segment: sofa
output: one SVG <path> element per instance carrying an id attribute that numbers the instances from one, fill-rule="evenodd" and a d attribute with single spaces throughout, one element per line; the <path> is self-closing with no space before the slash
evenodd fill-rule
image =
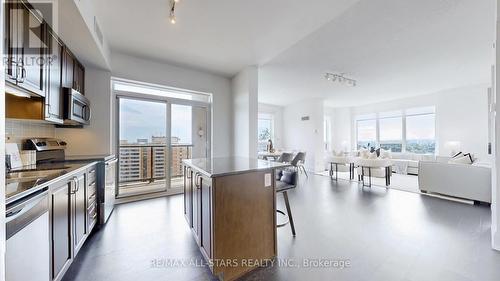
<path id="1" fill-rule="evenodd" d="M 491 166 L 484 163 L 465 164 L 449 163 L 441 159 L 440 161 L 420 161 L 419 166 L 418 180 L 419 184 L 419 189 L 423 192 L 431 192 L 481 202 L 491 203 L 491 184 Z"/>
<path id="2" fill-rule="evenodd" d="M 401 174 L 419 175 L 419 161 L 434 161 L 436 156 L 428 154 L 404 153 L 392 153 L 393 167 L 393 172 Z"/>

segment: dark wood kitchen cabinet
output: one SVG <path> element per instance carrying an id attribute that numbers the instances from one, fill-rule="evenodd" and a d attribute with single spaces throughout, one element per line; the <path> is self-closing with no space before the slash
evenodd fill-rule
<path id="1" fill-rule="evenodd" d="M 212 217 L 212 179 L 204 176 L 200 176 L 199 179 L 200 192 L 201 196 L 200 201 L 201 233 L 200 242 L 200 248 L 202 252 L 207 259 L 211 259 L 212 257 L 211 251 L 212 245 Z"/>
<path id="2" fill-rule="evenodd" d="M 47 34 L 48 53 L 46 67 L 46 71 L 48 75 L 47 79 L 45 103 L 45 120 L 61 124 L 63 123 L 63 101 L 61 85 L 62 56 L 63 45 L 50 28 Z"/>
<path id="3" fill-rule="evenodd" d="M 6 81 L 13 84 L 22 89 L 33 93 L 40 96 L 45 96 L 44 82 L 45 76 L 44 69 L 46 44 L 46 26 L 41 15 L 34 10 L 29 8 L 28 4 L 23 1 L 19 1 L 6 4 L 5 29 L 5 49 L 7 52 L 6 77 Z"/>
<path id="4" fill-rule="evenodd" d="M 185 181 L 185 199 L 187 198 L 185 204 L 186 214 L 192 214 L 192 222 L 190 225 L 196 241 L 206 258 L 211 258 L 212 221 L 211 217 L 212 213 L 212 202 L 211 198 L 212 188 L 212 180 L 208 177 L 203 176 L 201 173 L 192 171 L 190 167 L 184 167 L 189 171 L 185 177 L 187 179 L 188 175 L 191 177 L 192 181 Z M 189 216 L 186 216 L 189 224 Z"/>
<path id="5" fill-rule="evenodd" d="M 196 241 L 200 246 L 201 240 L 201 223 L 202 225 L 201 218 L 201 187 L 199 181 L 200 177 L 200 173 L 194 171 L 193 176 L 193 181 L 192 204 L 192 231 Z"/>
<path id="6" fill-rule="evenodd" d="M 73 88 L 74 65 L 74 57 L 70 50 L 66 47 L 63 49 L 62 64 L 62 87 L 69 88 Z"/>
<path id="7" fill-rule="evenodd" d="M 74 187 L 72 199 L 73 227 L 73 231 L 74 235 L 73 244 L 74 253 L 73 256 L 76 256 L 83 245 L 87 234 L 87 204 L 86 192 L 85 173 L 83 173 L 78 175 L 73 178 L 74 183 Z"/>
<path id="8" fill-rule="evenodd" d="M 62 75 L 62 83 L 63 87 L 67 88 L 71 88 L 77 91 L 82 94 L 84 94 L 84 83 L 85 69 L 83 65 L 79 62 L 68 48 L 64 48 L 63 52 Z"/>
<path id="9" fill-rule="evenodd" d="M 73 89 L 74 89 L 79 92 L 79 93 L 84 94 L 84 85 L 85 81 L 84 80 L 85 72 L 84 68 L 82 64 L 76 60 L 74 62 L 74 68 L 73 79 L 74 77 L 73 85 Z"/>
<path id="10" fill-rule="evenodd" d="M 185 201 L 185 209 L 193 208 L 193 221 L 192 232 L 201 253 L 215 277 L 221 280 L 236 280 L 248 272 L 257 268 L 260 264 L 244 264 L 248 259 L 257 260 L 274 259 L 277 255 L 276 204 L 276 195 L 275 169 L 283 169 L 287 164 L 261 161 L 255 159 L 233 158 L 207 158 L 203 159 L 186 159 L 182 161 L 186 170 L 192 170 L 192 188 L 189 187 L 190 181 L 186 179 L 185 198 L 192 198 L 192 205 L 189 199 Z M 209 262 L 215 260 L 230 260 L 236 262 L 230 265 L 218 264 Z M 186 217 L 189 225 L 189 216 Z M 192 196 L 188 193 L 192 191 Z"/>
<path id="11" fill-rule="evenodd" d="M 65 271 L 69 268 L 72 258 L 71 236 L 72 230 L 72 220 L 71 216 L 72 212 L 71 195 L 72 185 L 71 181 L 64 180 L 64 181 L 51 187 L 50 208 L 51 206 L 51 223 L 52 263 L 51 276 L 52 280 L 60 280 Z"/>
<path id="12" fill-rule="evenodd" d="M 96 207 L 97 190 L 95 186 L 96 180 L 91 176 L 95 177 L 96 165 L 92 165 L 88 169 L 77 174 L 68 176 L 50 187 L 51 241 L 51 251 L 52 261 L 51 276 L 52 280 L 58 281 L 62 279 L 65 273 L 79 252 L 93 228 L 95 224 L 96 220 L 89 224 L 89 207 Z M 93 185 L 89 185 L 87 181 L 92 181 Z M 97 219 L 97 212 L 93 216 Z"/>
<path id="13" fill-rule="evenodd" d="M 192 178 L 193 172 L 191 168 L 187 166 L 184 166 L 184 214 L 188 223 L 188 224 L 192 229 L 193 225 L 193 206 L 192 208 L 193 200 L 193 185 Z"/>

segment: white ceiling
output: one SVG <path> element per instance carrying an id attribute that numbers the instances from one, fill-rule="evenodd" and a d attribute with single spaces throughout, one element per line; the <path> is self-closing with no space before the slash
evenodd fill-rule
<path id="1" fill-rule="evenodd" d="M 140 57 L 198 68 L 231 77 L 243 68 L 250 65 L 259 65 L 264 63 L 342 13 L 359 0 L 272 0 L 212 0 L 208 1 L 194 0 L 181 0 L 176 9 L 177 24 L 173 25 L 168 21 L 170 0 L 108 0 L 94 2 L 102 28 L 112 50 Z"/>
<path id="2" fill-rule="evenodd" d="M 341 15 L 302 40 L 261 67 L 259 74 L 259 102 L 281 105 L 285 105 L 309 98 L 324 98 L 329 106 L 349 106 L 376 102 L 409 96 L 414 96 L 467 85 L 490 83 L 491 67 L 493 60 L 493 43 L 495 39 L 495 0 L 362 0 Z M 325 80 L 323 76 L 326 71 L 344 72 L 358 80 L 358 86 L 354 88 L 336 84 Z"/>
<path id="3" fill-rule="evenodd" d="M 207 1 L 193 0 L 181 0 L 177 8 L 177 24 L 173 25 L 168 22 L 169 0 L 109 0 L 95 2 L 102 28 L 112 50 L 136 56 L 209 71 L 231 77 L 247 65 L 259 65 L 259 102 L 280 105 L 285 105 L 309 98 L 323 98 L 331 106 L 349 106 L 424 94 L 463 86 L 490 82 L 490 66 L 493 61 L 492 45 L 495 38 L 495 0 L 276 0 L 272 1 L 218 0 Z M 326 71 L 343 72 L 358 80 L 358 86 L 353 88 L 326 81 L 323 76 Z"/>

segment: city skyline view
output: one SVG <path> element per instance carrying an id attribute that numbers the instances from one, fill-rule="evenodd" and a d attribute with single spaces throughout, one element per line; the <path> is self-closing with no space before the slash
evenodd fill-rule
<path id="1" fill-rule="evenodd" d="M 152 142 L 152 137 L 165 137 L 167 134 L 167 109 L 166 104 L 161 102 L 147 101 L 128 99 L 120 99 L 120 143 L 123 139 L 129 143 L 135 143 L 140 139 L 148 139 L 149 142 Z M 171 104 L 171 136 L 179 138 L 178 143 L 188 144 L 192 144 L 192 110 L 190 106 Z"/>

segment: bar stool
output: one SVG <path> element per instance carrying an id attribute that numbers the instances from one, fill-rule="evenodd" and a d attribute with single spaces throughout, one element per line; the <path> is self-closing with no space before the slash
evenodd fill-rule
<path id="1" fill-rule="evenodd" d="M 275 188 L 276 193 L 282 193 L 285 203 L 286 210 L 286 214 L 280 210 L 276 210 L 276 212 L 286 217 L 288 219 L 285 223 L 277 224 L 277 228 L 285 226 L 289 223 L 291 227 L 292 235 L 296 237 L 296 232 L 295 230 L 293 218 L 291 210 L 287 191 L 296 187 L 297 181 L 298 171 L 294 169 L 288 169 L 286 170 L 277 171 L 278 173 Z"/>

